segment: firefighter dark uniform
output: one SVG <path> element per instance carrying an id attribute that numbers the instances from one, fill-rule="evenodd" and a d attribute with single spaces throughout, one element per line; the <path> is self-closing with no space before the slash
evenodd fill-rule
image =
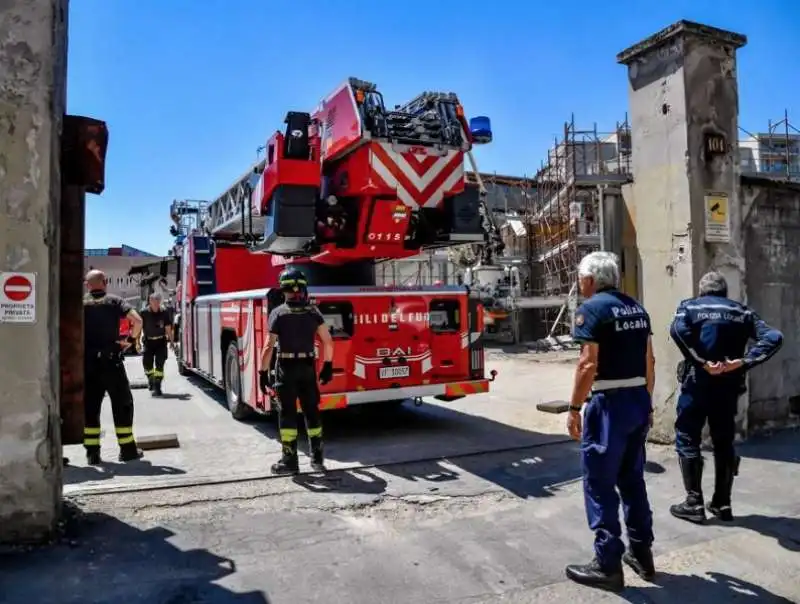
<path id="1" fill-rule="evenodd" d="M 682 477 L 687 496 L 683 503 L 671 506 L 670 511 L 676 517 L 695 522 L 705 521 L 704 500 L 702 490 L 703 459 L 701 455 L 702 430 L 707 420 L 713 445 L 715 473 L 714 493 L 707 510 L 724 520 L 732 520 L 731 495 L 734 477 L 738 472 L 739 459 L 734 450 L 735 424 L 738 398 L 744 391 L 744 379 L 747 371 L 769 359 L 780 349 L 783 339 L 781 332 L 769 326 L 747 307 L 723 295 L 705 295 L 680 302 L 670 329 L 671 337 L 682 352 L 684 360 L 679 366 L 680 393 L 677 406 L 676 445 Z M 723 362 L 727 360 L 743 359 L 744 363 L 740 369 L 713 376 L 703 368 L 706 362 Z M 750 339 L 757 341 L 745 354 Z"/>
<path id="2" fill-rule="evenodd" d="M 162 393 L 161 386 L 164 376 L 164 367 L 168 354 L 168 345 L 166 329 L 171 325 L 171 315 L 169 311 L 163 308 L 157 311 L 147 307 L 141 313 L 143 324 L 144 350 L 142 357 L 143 364 L 151 392 L 159 397 Z"/>
<path id="3" fill-rule="evenodd" d="M 87 454 L 87 461 L 91 464 L 100 464 L 101 405 L 107 392 L 110 398 L 119 449 L 119 461 L 130 461 L 141 457 L 141 452 L 137 447 L 133 432 L 133 399 L 123 361 L 119 338 L 120 320 L 130 312 L 131 308 L 121 297 L 98 290 L 86 294 L 84 298 L 85 361 L 84 370 L 84 407 L 85 411 L 84 444 Z"/>
<path id="4" fill-rule="evenodd" d="M 598 363 L 590 399 L 585 407 L 581 440 L 581 453 L 585 506 L 589 526 L 595 533 L 595 560 L 589 565 L 567 567 L 567 575 L 576 581 L 591 583 L 601 587 L 620 588 L 624 585 L 621 560 L 634 567 L 640 559 L 646 568 L 652 568 L 652 515 L 644 480 L 645 446 L 653 400 L 646 387 L 647 365 L 647 344 L 651 331 L 649 315 L 636 300 L 614 289 L 602 289 L 584 302 L 576 311 L 574 334 L 576 340 L 583 343 L 593 342 L 599 346 Z M 619 514 L 620 497 L 622 501 L 630 548 L 626 554 L 621 537 Z"/>
<path id="5" fill-rule="evenodd" d="M 267 371 L 261 371 L 260 378 L 262 391 L 273 384 L 278 397 L 279 429 L 283 457 L 272 467 L 272 472 L 280 474 L 298 472 L 298 402 L 303 413 L 309 444 L 312 469 L 324 472 L 324 462 L 321 417 L 319 409 L 320 395 L 316 372 L 315 338 L 318 328 L 324 324 L 324 319 L 318 309 L 307 300 L 307 279 L 300 270 L 290 269 L 280 274 L 280 286 L 285 296 L 285 302 L 271 311 L 268 321 L 268 332 L 277 336 L 277 345 L 275 353 L 277 360 L 274 385 Z M 320 382 L 324 384 L 332 379 L 332 365 L 325 362 L 319 376 Z"/>

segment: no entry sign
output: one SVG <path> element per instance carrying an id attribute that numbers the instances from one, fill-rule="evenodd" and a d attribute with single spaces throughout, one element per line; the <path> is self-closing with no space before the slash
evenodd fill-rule
<path id="1" fill-rule="evenodd" d="M 0 272 L 0 323 L 34 323 L 36 318 L 36 298 L 35 285 L 36 273 Z"/>

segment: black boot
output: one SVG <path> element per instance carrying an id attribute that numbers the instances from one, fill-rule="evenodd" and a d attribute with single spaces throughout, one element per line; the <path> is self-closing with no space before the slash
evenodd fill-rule
<path id="1" fill-rule="evenodd" d="M 310 437 L 309 442 L 311 461 L 311 467 L 314 472 L 325 472 L 323 446 L 323 442 L 321 437 Z"/>
<path id="2" fill-rule="evenodd" d="M 738 473 L 740 457 L 734 454 L 733 458 L 714 455 L 715 465 L 715 485 L 714 494 L 711 501 L 707 507 L 708 511 L 721 520 L 727 522 L 733 521 L 733 517 L 731 503 L 731 495 L 734 478 Z"/>
<path id="3" fill-rule="evenodd" d="M 588 586 L 616 592 L 624 590 L 624 577 L 621 564 L 617 568 L 611 569 L 603 569 L 597 559 L 595 559 L 588 564 L 582 565 L 568 565 L 565 570 L 567 577 L 577 583 Z"/>
<path id="4" fill-rule="evenodd" d="M 99 448 L 95 449 L 87 449 L 86 454 L 87 464 L 92 466 L 96 465 L 100 465 L 102 461 Z"/>
<path id="5" fill-rule="evenodd" d="M 703 506 L 702 482 L 703 464 L 702 457 L 691 458 L 679 457 L 680 468 L 687 496 L 684 502 L 670 506 L 670 513 L 677 518 L 696 523 L 702 523 L 706 520 L 705 510 Z"/>
<path id="6" fill-rule="evenodd" d="M 623 556 L 622 560 L 626 564 L 639 576 L 646 581 L 652 581 L 655 576 L 655 570 L 654 561 L 651 548 L 639 545 L 637 546 L 630 546 Z"/>
<path id="7" fill-rule="evenodd" d="M 120 452 L 118 458 L 119 461 L 124 463 L 141 459 L 144 455 L 143 451 L 137 447 L 135 443 L 120 446 Z"/>
<path id="8" fill-rule="evenodd" d="M 161 379 L 156 377 L 153 381 L 153 388 L 152 390 L 153 396 L 162 396 L 163 394 L 161 386 Z"/>
<path id="9" fill-rule="evenodd" d="M 272 465 L 271 469 L 274 474 L 297 474 L 299 471 L 297 440 L 287 443 L 283 443 L 282 448 L 282 456 L 279 461 Z"/>
<path id="10" fill-rule="evenodd" d="M 154 388 L 154 379 L 152 376 L 148 376 L 148 390 L 152 392 Z"/>

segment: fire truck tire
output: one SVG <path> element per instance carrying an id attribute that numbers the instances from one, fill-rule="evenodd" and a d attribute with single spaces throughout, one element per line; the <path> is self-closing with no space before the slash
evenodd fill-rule
<path id="1" fill-rule="evenodd" d="M 228 347 L 225 359 L 225 366 L 224 380 L 226 400 L 229 409 L 234 419 L 239 420 L 244 420 L 252 416 L 254 412 L 252 408 L 242 401 L 241 386 L 241 373 L 239 367 L 239 352 L 236 343 L 232 342 Z"/>

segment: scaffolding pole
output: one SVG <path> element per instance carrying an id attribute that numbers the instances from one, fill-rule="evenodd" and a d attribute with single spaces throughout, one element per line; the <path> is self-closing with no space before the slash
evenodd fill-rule
<path id="1" fill-rule="evenodd" d="M 561 137 L 556 139 L 535 178 L 534 198 L 529 216 L 532 237 L 533 260 L 538 266 L 538 277 L 533 293 L 536 298 L 567 299 L 565 303 L 541 310 L 543 332 L 552 336 L 565 335 L 571 331 L 574 311 L 578 303 L 577 269 L 581 256 L 602 248 L 601 200 L 604 184 L 628 182 L 631 178 L 630 133 L 627 117 L 612 132 L 600 133 L 595 123 L 590 130 L 577 130 L 574 115 L 564 125 Z"/>

